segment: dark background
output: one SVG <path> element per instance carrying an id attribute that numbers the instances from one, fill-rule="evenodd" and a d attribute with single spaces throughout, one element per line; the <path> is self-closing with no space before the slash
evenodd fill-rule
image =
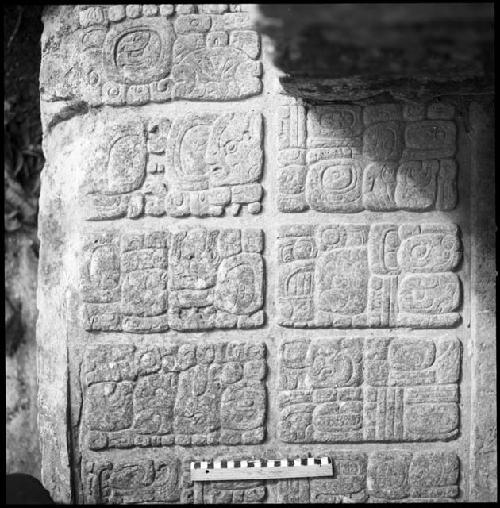
<path id="1" fill-rule="evenodd" d="M 4 39 L 4 205 L 5 295 L 6 399 L 6 473 L 21 472 L 40 478 L 40 455 L 36 419 L 36 345 L 35 338 L 36 312 L 36 284 L 38 257 L 38 242 L 36 225 L 39 189 L 39 175 L 43 165 L 43 156 L 41 148 L 41 128 L 39 114 L 39 93 L 40 39 L 43 28 L 41 18 L 43 5 L 7 5 L 3 7 Z"/>

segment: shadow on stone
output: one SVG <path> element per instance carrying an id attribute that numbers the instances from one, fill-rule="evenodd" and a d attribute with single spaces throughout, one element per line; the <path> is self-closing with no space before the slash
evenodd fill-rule
<path id="1" fill-rule="evenodd" d="M 55 504 L 47 491 L 39 481 L 35 478 L 33 476 L 19 473 L 6 474 L 6 496 L 5 500 L 7 505 L 35 504 L 38 505 L 40 504 L 47 505 Z"/>

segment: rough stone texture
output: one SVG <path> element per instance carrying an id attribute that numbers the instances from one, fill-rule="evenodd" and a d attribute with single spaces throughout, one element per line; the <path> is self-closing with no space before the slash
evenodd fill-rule
<path id="1" fill-rule="evenodd" d="M 475 201 L 488 192 L 478 171 L 490 172 L 493 166 L 486 100 L 447 96 L 410 102 L 393 97 L 353 102 L 311 102 L 302 97 L 289 97 L 280 84 L 280 60 L 271 61 L 273 42 L 253 30 L 251 16 L 232 4 L 56 7 L 47 10 L 42 72 L 45 81 L 42 100 L 47 160 L 42 188 L 38 334 L 43 480 L 57 501 L 95 503 L 404 502 L 493 500 L 495 418 L 489 406 L 494 393 L 489 384 L 494 377 L 491 290 L 483 283 L 492 273 L 490 245 L 485 254 L 473 239 L 490 204 L 475 217 Z M 334 477 L 297 480 L 190 483 L 189 461 L 206 460 L 304 458 L 328 454 L 333 459 Z"/>
<path id="2" fill-rule="evenodd" d="M 87 106 L 133 106 L 177 100 L 216 101 L 241 99 L 259 94 L 262 90 L 259 35 L 254 31 L 250 17 L 237 5 L 208 10 L 194 5 L 189 9 L 182 5 L 142 6 L 117 6 L 64 7 L 64 15 L 46 18 L 54 33 L 65 34 L 57 39 L 46 38 L 42 48 L 44 56 L 41 72 L 42 100 L 61 103 L 66 111 Z"/>
<path id="3" fill-rule="evenodd" d="M 177 445 L 253 444 L 262 442 L 264 438 L 266 396 L 263 380 L 266 374 L 265 349 L 263 343 L 253 342 L 209 343 L 197 344 L 188 343 L 159 347 L 137 348 L 130 346 L 93 345 L 86 351 L 83 416 L 85 429 L 83 449 L 102 450 L 113 448 L 152 447 Z"/>
<path id="4" fill-rule="evenodd" d="M 103 220 L 123 217 L 136 218 L 142 215 L 181 217 L 192 215 L 200 217 L 222 215 L 227 208 L 231 215 L 237 215 L 243 206 L 251 213 L 259 213 L 262 188 L 259 182 L 262 171 L 262 116 L 257 113 L 229 113 L 224 115 L 206 114 L 202 115 L 190 114 L 173 122 L 166 118 L 145 122 L 128 122 L 123 124 L 103 125 L 95 139 L 95 146 L 90 146 L 87 164 L 88 176 L 82 190 L 83 203 L 89 220 Z"/>
<path id="5" fill-rule="evenodd" d="M 457 227 L 452 224 L 389 224 L 355 225 L 337 224 L 329 226 L 302 225 L 284 226 L 279 230 L 278 259 L 280 264 L 278 294 L 279 323 L 284 326 L 352 328 L 367 327 L 398 327 L 431 328 L 455 326 L 461 317 L 457 311 L 461 304 L 460 280 L 453 272 L 461 258 L 461 248 Z"/>
<path id="6" fill-rule="evenodd" d="M 454 106 L 443 102 L 435 102 L 428 105 L 422 104 L 380 104 L 363 107 L 346 105 L 334 106 L 312 106 L 307 109 L 300 103 L 279 108 L 279 161 L 280 165 L 278 207 L 282 212 L 298 212 L 311 209 L 321 212 L 358 212 L 365 209 L 377 211 L 406 210 L 410 211 L 451 210 L 456 206 L 456 163 L 453 157 L 456 151 L 456 126 L 454 122 Z"/>
<path id="7" fill-rule="evenodd" d="M 263 4 L 259 6 L 260 13 L 258 27 L 276 42 L 273 48 L 274 61 L 284 74 L 279 80 L 289 94 L 313 100 L 337 101 L 367 99 L 403 99 L 411 102 L 446 95 L 485 93 L 494 91 L 494 28 L 493 3 L 435 3 L 423 4 L 364 4 L 362 8 L 353 4 L 342 4 L 315 6 L 308 4 L 289 5 L 285 8 L 278 4 Z"/>
<path id="8" fill-rule="evenodd" d="M 166 230 L 143 233 L 136 232 L 119 235 L 115 232 L 101 232 L 85 236 L 81 268 L 81 289 L 83 300 L 83 325 L 86 330 L 141 332 L 162 332 L 170 328 L 182 331 L 194 331 L 216 328 L 251 328 L 261 326 L 264 320 L 263 305 L 264 273 L 262 255 L 262 231 L 255 230 L 191 228 L 171 234 Z"/>
<path id="9" fill-rule="evenodd" d="M 160 460 L 142 460 L 114 462 L 91 462 L 86 465 L 85 472 L 89 488 L 86 501 L 90 503 L 108 503 L 115 504 L 149 502 L 181 502 L 187 504 L 260 503 L 271 500 L 278 503 L 312 503 L 373 502 L 424 502 L 454 501 L 459 495 L 458 481 L 460 470 L 460 463 L 457 455 L 451 452 L 416 452 L 398 450 L 390 452 L 363 453 L 343 451 L 324 451 L 325 455 L 330 456 L 335 472 L 332 478 L 291 479 L 272 482 L 263 481 L 213 482 L 193 484 L 189 480 L 188 461 L 182 462 L 173 456 L 167 456 Z"/>
<path id="10" fill-rule="evenodd" d="M 457 436 L 459 423 L 458 386 L 460 359 L 460 342 L 456 339 L 421 340 L 404 337 L 393 339 L 376 337 L 365 340 L 361 338 L 319 339 L 312 342 L 306 339 L 286 340 L 280 346 L 279 379 L 279 397 L 280 421 L 277 432 L 281 440 L 291 443 L 381 441 L 423 441 L 448 440 Z"/>
<path id="11" fill-rule="evenodd" d="M 473 355 L 471 376 L 473 385 L 472 402 L 472 409 L 474 416 L 471 432 L 471 465 L 470 498 L 479 501 L 491 501 L 497 499 L 498 494 L 497 461 L 497 399 L 496 387 L 497 375 L 496 352 L 496 283 L 497 273 L 495 261 L 495 235 L 496 229 L 494 216 L 491 212 L 494 207 L 494 195 L 490 190 L 495 188 L 494 163 L 494 102 L 483 104 L 472 103 L 470 112 L 474 135 L 473 157 L 473 193 L 480 198 L 471 209 L 472 226 L 474 231 L 472 254 L 472 288 L 473 294 L 471 318 L 471 337 L 473 345 Z"/>

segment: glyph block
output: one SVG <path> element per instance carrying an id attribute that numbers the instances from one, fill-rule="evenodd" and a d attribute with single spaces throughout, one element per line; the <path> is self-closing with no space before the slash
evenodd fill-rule
<path id="1" fill-rule="evenodd" d="M 279 184 L 277 200 L 278 209 L 283 212 L 301 212 L 309 209 L 327 213 L 353 213 L 365 210 L 382 211 L 405 210 L 419 212 L 431 210 L 452 210 L 457 202 L 456 180 L 457 165 L 455 159 L 457 137 L 453 106 L 442 103 L 436 103 L 406 106 L 395 103 L 361 106 L 340 105 L 306 106 L 298 102 L 278 109 Z"/>
<path id="2" fill-rule="evenodd" d="M 455 326 L 459 321 L 462 295 L 459 277 L 454 273 L 461 259 L 462 250 L 457 226 L 450 224 L 397 225 L 376 223 L 371 225 L 355 224 L 340 224 L 324 226 L 284 226 L 279 229 L 278 241 L 279 282 L 277 292 L 279 325 L 291 327 L 334 328 L 393 327 L 437 328 Z"/>
<path id="3" fill-rule="evenodd" d="M 459 398 L 458 383 L 460 371 L 461 345 L 457 339 L 414 339 L 406 337 L 390 338 L 348 338 L 305 339 L 284 339 L 279 348 L 279 391 L 278 405 L 280 412 L 278 435 L 281 440 L 290 443 L 324 443 L 382 441 L 386 442 L 423 441 L 445 441 L 455 438 L 459 431 Z"/>
<path id="4" fill-rule="evenodd" d="M 253 444 L 262 442 L 265 435 L 266 409 L 266 392 L 264 383 L 266 376 L 266 348 L 262 342 L 249 341 L 245 342 L 213 342 L 201 344 L 185 343 L 155 347 L 97 345 L 87 348 L 84 368 L 83 419 L 82 446 L 84 450 L 102 451 L 116 448 L 121 449 L 166 447 L 175 445 L 188 446 L 227 444 Z"/>

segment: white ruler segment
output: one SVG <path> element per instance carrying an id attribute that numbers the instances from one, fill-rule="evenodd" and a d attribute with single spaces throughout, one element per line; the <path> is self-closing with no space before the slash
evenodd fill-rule
<path id="1" fill-rule="evenodd" d="M 191 462 L 190 467 L 191 481 L 247 480 L 268 479 L 319 477 L 333 476 L 333 464 L 329 457 L 323 457 L 319 458 L 315 458 L 288 460 L 287 459 L 275 460 L 251 460 L 211 461 Z"/>

